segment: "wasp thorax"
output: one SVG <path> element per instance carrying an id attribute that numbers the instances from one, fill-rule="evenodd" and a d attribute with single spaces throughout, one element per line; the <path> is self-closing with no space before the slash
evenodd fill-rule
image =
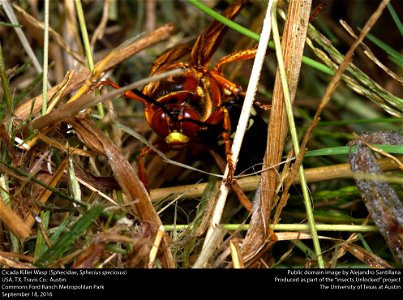
<path id="1" fill-rule="evenodd" d="M 198 79 L 192 73 L 188 73 L 188 75 L 182 75 L 170 77 L 166 79 L 159 81 L 150 83 L 144 90 L 149 96 L 159 99 L 169 95 L 172 93 L 184 91 L 193 93 L 196 89 L 198 85 Z"/>

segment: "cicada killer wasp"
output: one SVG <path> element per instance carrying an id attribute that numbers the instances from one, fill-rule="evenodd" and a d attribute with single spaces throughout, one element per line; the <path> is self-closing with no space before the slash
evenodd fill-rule
<path id="1" fill-rule="evenodd" d="M 225 103 L 236 96 L 242 94 L 242 88 L 225 78 L 223 74 L 223 66 L 229 63 L 254 58 L 256 53 L 256 49 L 243 50 L 220 58 L 213 68 L 208 67 L 212 57 L 222 42 L 228 27 L 217 21 L 213 21 L 194 41 L 178 45 L 166 51 L 159 56 L 151 68 L 150 76 L 162 73 L 172 69 L 181 68 L 185 70 L 182 74 L 162 80 L 149 83 L 140 91 L 129 91 L 123 94 L 129 98 L 143 103 L 145 118 L 150 127 L 162 138 L 158 143 L 168 145 L 170 149 L 178 150 L 184 147 L 202 131 L 208 130 L 213 126 L 221 125 L 222 129 L 221 137 L 224 142 L 226 156 L 230 171 L 227 181 L 232 181 L 233 165 L 231 160 L 230 123 L 229 114 Z M 236 0 L 221 14 L 228 19 L 234 19 L 249 0 Z M 140 179 L 147 185 L 147 180 L 143 158 L 152 151 L 148 146 L 141 151 L 139 166 Z M 107 80 L 101 83 L 106 84 L 119 89 L 117 83 Z"/>

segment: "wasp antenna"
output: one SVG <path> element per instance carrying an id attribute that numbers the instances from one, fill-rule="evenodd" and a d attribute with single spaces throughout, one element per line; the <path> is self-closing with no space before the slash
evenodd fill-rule
<path id="1" fill-rule="evenodd" d="M 141 98 L 146 102 L 148 102 L 157 106 L 162 109 L 165 113 L 170 114 L 169 110 L 164 105 L 153 98 L 147 95 L 146 95 L 139 90 L 137 89 L 132 90 L 132 92 Z"/>
<path id="2" fill-rule="evenodd" d="M 216 124 L 212 124 L 205 122 L 197 120 L 190 118 L 184 118 L 177 121 L 182 122 L 188 122 L 193 123 L 201 127 L 207 127 L 212 128 L 217 126 Z"/>

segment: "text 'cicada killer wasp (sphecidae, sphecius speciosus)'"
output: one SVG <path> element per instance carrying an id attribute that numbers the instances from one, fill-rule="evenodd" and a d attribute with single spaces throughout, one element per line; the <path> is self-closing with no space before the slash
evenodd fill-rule
<path id="1" fill-rule="evenodd" d="M 156 143 L 168 145 L 170 149 L 179 150 L 186 146 L 189 142 L 201 132 L 208 130 L 213 126 L 221 126 L 221 137 L 225 145 L 225 152 L 230 171 L 227 181 L 232 181 L 233 165 L 231 158 L 230 125 L 230 119 L 226 104 L 228 100 L 242 94 L 242 88 L 225 78 L 223 74 L 223 66 L 228 63 L 255 58 L 256 49 L 243 50 L 221 58 L 211 70 L 209 66 L 212 57 L 221 43 L 227 31 L 228 27 L 217 21 L 213 21 L 194 41 L 182 44 L 166 51 L 159 56 L 153 65 L 149 75 L 154 75 L 178 68 L 185 69 L 182 74 L 162 80 L 149 83 L 140 91 L 125 91 L 124 96 L 143 103 L 145 118 L 150 127 L 162 138 Z M 228 19 L 234 19 L 249 0 L 236 0 L 221 14 Z M 153 150 L 146 146 L 140 153 L 139 170 L 139 175 L 144 184 L 148 185 L 145 172 L 144 157 Z M 105 80 L 100 84 L 120 88 L 117 84 L 109 80 Z"/>

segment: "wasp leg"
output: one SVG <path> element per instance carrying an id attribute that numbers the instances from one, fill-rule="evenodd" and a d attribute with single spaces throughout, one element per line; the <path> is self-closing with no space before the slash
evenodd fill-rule
<path id="1" fill-rule="evenodd" d="M 230 138 L 231 134 L 231 122 L 229 112 L 225 106 L 220 106 L 210 117 L 204 122 L 212 125 L 216 125 L 223 121 L 222 127 L 221 136 L 224 143 L 225 149 L 226 160 L 228 165 L 229 171 L 226 181 L 227 185 L 231 185 L 233 180 L 234 166 L 232 159 L 231 142 Z"/>
<path id="2" fill-rule="evenodd" d="M 214 78 L 218 83 L 218 84 L 226 90 L 231 92 L 232 94 L 236 95 L 241 93 L 242 92 L 242 88 L 225 78 L 220 74 L 217 72 L 213 70 L 212 70 L 210 71 L 209 72 L 210 76 Z"/>
<path id="3" fill-rule="evenodd" d="M 143 184 L 146 189 L 148 190 L 149 183 L 148 181 L 148 177 L 146 172 L 145 161 L 145 157 L 150 154 L 153 153 L 155 153 L 150 147 L 146 146 L 141 151 L 138 160 L 139 167 L 138 168 L 139 178 Z"/>
<path id="4" fill-rule="evenodd" d="M 241 204 L 250 212 L 252 209 L 252 204 L 251 202 L 246 195 L 239 185 L 236 180 L 235 180 L 231 182 L 231 187 L 234 192 L 237 196 Z M 224 172 L 225 168 L 225 163 L 221 156 L 216 152 L 212 149 L 209 149 L 209 151 L 212 156 L 216 162 L 216 163 L 221 171 L 222 172 Z"/>
<path id="5" fill-rule="evenodd" d="M 109 79 L 105 79 L 103 80 L 98 82 L 95 87 L 96 88 L 106 85 L 111 87 L 115 89 L 119 89 L 122 87 L 117 84 Z M 128 98 L 133 100 L 138 101 L 144 104 L 146 102 L 145 100 L 134 93 L 131 91 L 129 90 L 124 92 L 123 91 L 122 95 Z"/>
<path id="6" fill-rule="evenodd" d="M 253 59 L 256 55 L 257 49 L 247 49 L 249 50 L 244 50 L 233 53 L 223 57 L 219 60 L 213 70 L 209 71 L 210 75 L 225 89 L 229 91 L 234 94 L 240 94 L 242 91 L 241 87 L 236 85 L 230 81 L 224 78 L 222 69 L 224 65 L 229 63 L 246 60 Z"/>
<path id="7" fill-rule="evenodd" d="M 233 62 L 246 60 L 253 59 L 256 55 L 257 49 L 250 49 L 246 50 L 243 50 L 238 52 L 232 53 L 219 59 L 219 60 L 213 70 L 219 74 L 222 74 L 222 68 L 225 64 Z"/>
<path id="8" fill-rule="evenodd" d="M 230 118 L 228 110 L 224 107 L 223 108 L 223 113 L 224 117 L 223 122 L 223 130 L 222 135 L 225 147 L 225 151 L 228 168 L 229 169 L 228 174 L 226 179 L 226 183 L 227 185 L 231 185 L 233 181 L 234 168 L 234 164 L 232 160 L 231 140 L 230 139 L 231 131 L 231 127 Z"/>
<path id="9" fill-rule="evenodd" d="M 148 146 L 145 146 L 140 152 L 138 159 L 138 170 L 139 178 L 143 184 L 146 189 L 149 190 L 149 184 L 145 163 L 145 158 L 149 155 L 157 155 L 157 154 L 153 149 Z M 152 144 L 154 147 L 160 151 L 166 153 L 169 149 L 169 148 L 167 144 L 166 144 L 164 140 L 161 139 Z"/>
<path id="10" fill-rule="evenodd" d="M 224 143 L 225 149 L 226 160 L 228 165 L 229 171 L 226 180 L 226 185 L 231 185 L 233 180 L 234 168 L 234 164 L 232 160 L 231 142 L 230 138 L 231 132 L 231 127 L 230 116 L 228 111 L 226 107 L 222 106 L 205 122 L 212 124 L 217 124 L 217 116 L 223 116 L 223 123 L 221 136 Z"/>
<path id="11" fill-rule="evenodd" d="M 256 100 L 252 103 L 256 106 L 266 111 L 272 110 L 271 109 L 272 105 L 268 104 L 265 104 L 257 100 Z"/>

